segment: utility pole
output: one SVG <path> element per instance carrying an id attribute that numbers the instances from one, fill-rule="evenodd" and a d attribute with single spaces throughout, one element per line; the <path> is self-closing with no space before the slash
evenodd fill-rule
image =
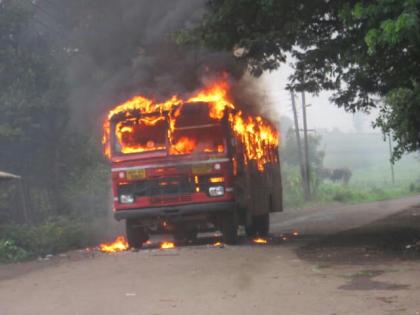
<path id="1" fill-rule="evenodd" d="M 305 167 L 303 159 L 301 142 L 299 125 L 297 111 L 295 100 L 295 95 L 293 90 L 291 90 L 292 110 L 293 108 L 294 121 L 297 146 L 298 155 L 300 167 L 302 188 L 304 193 L 304 197 L 307 202 L 309 199 L 308 180 L 307 182 Z"/>
<path id="2" fill-rule="evenodd" d="M 306 107 L 306 103 L 305 92 L 303 91 L 301 92 L 302 98 L 302 108 L 303 118 L 304 138 L 304 148 L 305 166 L 306 178 L 307 182 L 308 198 L 311 199 L 311 195 L 310 178 L 311 178 L 310 173 L 310 165 L 309 154 L 308 133 L 307 122 Z"/>
<path id="3" fill-rule="evenodd" d="M 389 132 L 388 137 L 389 148 L 390 158 L 390 163 L 391 173 L 392 183 L 394 186 L 395 182 L 395 177 L 394 168 L 394 164 L 392 160 L 392 144 L 391 135 Z"/>

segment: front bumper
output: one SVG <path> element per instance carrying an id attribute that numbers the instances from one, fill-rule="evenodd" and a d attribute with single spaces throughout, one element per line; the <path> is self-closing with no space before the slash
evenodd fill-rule
<path id="1" fill-rule="evenodd" d="M 186 205 L 164 206 L 160 207 L 146 208 L 123 210 L 117 210 L 113 213 L 116 220 L 131 219 L 157 218 L 180 217 L 198 214 L 202 214 L 218 212 L 231 211 L 235 210 L 235 204 L 232 200 L 228 202 L 216 202 L 210 203 L 190 204 Z"/>

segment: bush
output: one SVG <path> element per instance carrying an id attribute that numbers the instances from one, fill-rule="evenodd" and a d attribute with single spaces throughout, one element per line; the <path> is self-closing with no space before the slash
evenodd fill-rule
<path id="1" fill-rule="evenodd" d="M 286 208 L 302 206 L 305 202 L 302 187 L 299 168 L 294 166 L 290 166 L 285 163 L 282 167 L 282 176 L 283 196 L 284 200 L 283 201 Z"/>
<path id="2" fill-rule="evenodd" d="M 409 193 L 408 189 L 403 185 L 386 185 L 378 187 L 367 185 L 354 185 L 344 186 L 337 184 L 325 182 L 320 185 L 314 199 L 325 202 L 332 201 L 351 203 L 375 201 L 396 198 L 408 195 Z"/>
<path id="3" fill-rule="evenodd" d="M 417 181 L 412 183 L 411 183 L 409 187 L 410 192 L 415 193 L 420 193 L 420 180 Z"/>
<path id="4" fill-rule="evenodd" d="M 1 239 L 0 242 L 0 262 L 5 263 L 14 262 L 24 260 L 30 257 L 30 253 L 29 253 L 24 249 L 17 246 L 13 240 L 7 240 Z"/>
<path id="5" fill-rule="evenodd" d="M 85 228 L 82 223 L 59 217 L 53 220 L 37 226 L 21 225 L 10 225 L 2 228 L 1 238 L 11 241 L 14 247 L 24 250 L 30 257 L 44 256 L 48 254 L 54 254 L 68 250 L 84 247 L 88 241 L 86 236 L 88 229 Z M 0 252 L 0 259 L 7 256 L 2 256 L 7 253 Z"/>

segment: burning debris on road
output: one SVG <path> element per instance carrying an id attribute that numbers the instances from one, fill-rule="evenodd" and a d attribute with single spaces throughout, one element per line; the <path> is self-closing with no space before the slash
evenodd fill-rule
<path id="1" fill-rule="evenodd" d="M 175 247 L 175 243 L 167 241 L 164 242 L 160 244 L 160 249 L 174 249 Z"/>
<path id="2" fill-rule="evenodd" d="M 113 253 L 127 251 L 129 248 L 128 242 L 126 240 L 124 236 L 118 236 L 113 242 L 109 243 L 103 243 L 99 245 L 99 249 L 101 252 L 108 253 Z M 172 249 L 176 247 L 174 242 L 168 241 L 164 241 L 160 243 L 159 248 L 162 249 Z M 145 244 L 150 246 L 154 245 L 152 241 L 148 240 Z"/>
<path id="3" fill-rule="evenodd" d="M 129 246 L 127 242 L 124 237 L 125 236 L 118 236 L 113 243 L 104 243 L 99 245 L 100 252 L 101 251 L 107 253 L 112 253 L 125 251 L 129 249 Z"/>
<path id="4" fill-rule="evenodd" d="M 113 242 L 109 243 L 103 243 L 99 245 L 99 251 L 106 253 L 113 253 L 126 251 L 130 248 L 124 236 L 118 236 Z M 250 240 L 250 242 L 260 245 L 264 245 L 272 243 L 271 241 L 277 242 L 276 240 L 286 241 L 297 237 L 301 234 L 298 230 L 294 229 L 291 233 L 287 234 L 281 234 L 277 236 L 273 236 L 269 238 L 264 238 L 260 237 Z M 147 240 L 145 243 L 149 249 L 173 249 L 177 247 L 176 242 L 164 240 L 158 241 Z M 224 247 L 224 243 L 218 240 L 216 240 L 211 246 L 220 248 Z M 220 235 L 216 234 L 215 236 L 217 237 Z M 90 251 L 90 248 L 86 249 Z"/>
<path id="5" fill-rule="evenodd" d="M 266 244 L 269 242 L 265 239 L 261 238 L 257 238 L 252 241 L 256 244 Z"/>

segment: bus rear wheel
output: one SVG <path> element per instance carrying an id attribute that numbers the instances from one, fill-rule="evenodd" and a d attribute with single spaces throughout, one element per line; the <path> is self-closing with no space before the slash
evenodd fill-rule
<path id="1" fill-rule="evenodd" d="M 176 230 L 174 233 L 174 238 L 176 242 L 186 242 L 184 241 L 195 242 L 197 239 L 197 231 L 193 230 L 189 230 L 179 229 L 181 230 Z"/>
<path id="2" fill-rule="evenodd" d="M 126 222 L 126 231 L 127 241 L 130 248 L 133 248 L 138 249 L 142 247 L 143 243 L 145 243 L 148 239 L 149 238 L 143 227 L 139 226 L 137 222 L 129 219 L 127 219 Z"/>
<path id="3" fill-rule="evenodd" d="M 229 245 L 234 245 L 237 243 L 238 239 L 237 229 L 238 227 L 236 217 L 234 212 L 227 212 L 222 216 L 221 221 L 221 231 L 223 235 L 223 242 Z"/>
<path id="4" fill-rule="evenodd" d="M 246 225 L 245 228 L 245 232 L 247 237 L 255 237 L 257 233 L 256 232 L 254 224 L 250 224 L 252 225 Z"/>
<path id="5" fill-rule="evenodd" d="M 258 236 L 265 237 L 269 234 L 270 217 L 268 212 L 266 214 L 255 216 L 254 215 L 253 222 L 253 226 L 254 230 Z"/>

